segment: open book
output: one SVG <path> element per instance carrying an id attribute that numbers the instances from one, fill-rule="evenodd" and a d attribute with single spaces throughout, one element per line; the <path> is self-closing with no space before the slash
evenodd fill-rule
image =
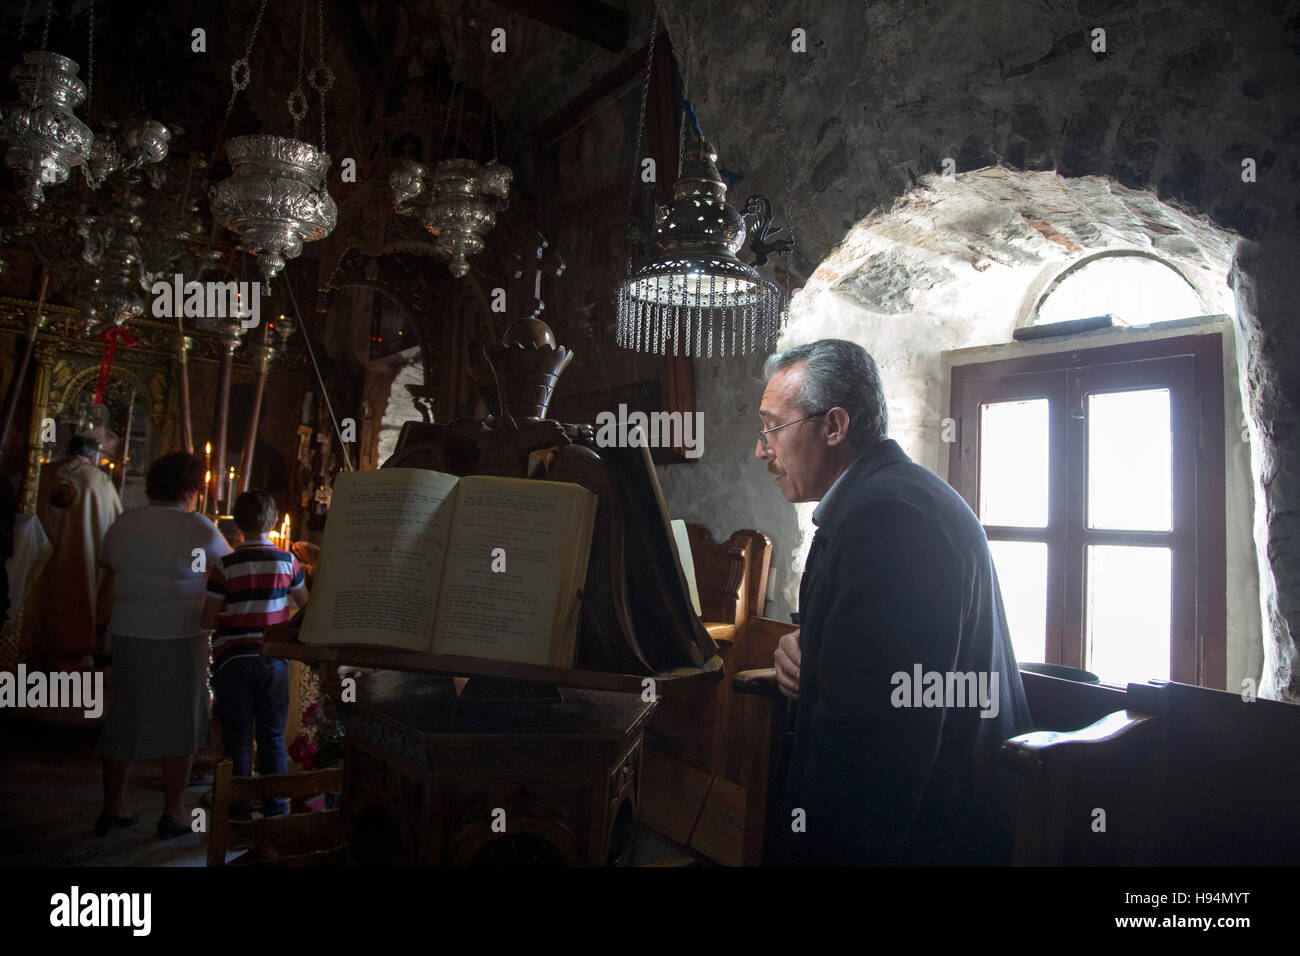
<path id="1" fill-rule="evenodd" d="M 573 665 L 580 613 L 580 589 L 585 580 L 598 497 L 574 483 L 482 476 L 459 477 L 417 467 L 341 473 L 336 480 L 318 568 L 300 637 L 302 643 L 382 645 L 424 652 L 566 668 Z"/>

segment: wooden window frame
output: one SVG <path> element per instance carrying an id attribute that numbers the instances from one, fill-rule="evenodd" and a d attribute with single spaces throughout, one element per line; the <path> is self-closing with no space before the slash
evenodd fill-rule
<path id="1" fill-rule="evenodd" d="M 985 527 L 990 540 L 1039 541 L 1048 544 L 1046 657 L 1049 662 L 1083 668 L 1086 636 L 1084 616 L 1085 560 L 1087 544 L 1146 544 L 1171 548 L 1171 680 L 1222 689 L 1226 680 L 1226 542 L 1223 359 L 1219 333 L 1182 336 L 1055 352 L 953 366 L 951 377 L 951 415 L 958 424 L 958 440 L 950 446 L 949 481 L 979 516 L 979 407 L 986 403 L 1045 397 L 1049 403 L 1049 516 L 1046 528 Z M 1083 396 L 1090 393 L 1169 387 L 1173 457 L 1172 527 L 1169 532 L 1092 530 L 1085 525 L 1086 429 Z"/>

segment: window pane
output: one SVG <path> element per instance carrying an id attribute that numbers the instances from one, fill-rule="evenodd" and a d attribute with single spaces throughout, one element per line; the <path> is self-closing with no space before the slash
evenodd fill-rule
<path id="1" fill-rule="evenodd" d="M 1171 453 L 1170 398 L 1168 389 L 1088 394 L 1088 527 L 1093 528 L 1169 531 L 1171 527 L 1172 458 Z"/>
<path id="2" fill-rule="evenodd" d="M 999 583 L 1014 651 L 1018 663 L 1046 661 L 1046 602 L 1048 549 L 1046 543 L 1030 542 L 990 541 L 989 545 Z"/>
<path id="3" fill-rule="evenodd" d="M 1169 680 L 1170 673 L 1171 551 L 1166 548 L 1091 545 L 1087 547 L 1086 600 L 1087 669 L 1099 675 L 1104 682 L 1119 684 L 1157 679 Z"/>
<path id="4" fill-rule="evenodd" d="M 1045 527 L 1048 520 L 1048 399 L 981 404 L 980 425 L 980 519 L 984 524 L 1023 527 Z"/>
<path id="5" fill-rule="evenodd" d="M 1166 321 L 1204 314 L 1205 309 L 1193 287 L 1173 269 L 1161 262 L 1144 256 L 1109 256 L 1094 260 L 1078 268 L 1052 289 L 1038 305 L 1036 325 L 1110 314 L 1117 315 L 1132 326 Z"/>

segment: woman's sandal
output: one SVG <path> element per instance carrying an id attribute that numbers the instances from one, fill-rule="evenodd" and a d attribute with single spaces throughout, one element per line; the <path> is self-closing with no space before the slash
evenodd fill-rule
<path id="1" fill-rule="evenodd" d="M 102 837 L 107 836 L 113 828 L 128 828 L 135 825 L 140 820 L 140 814 L 136 812 L 127 817 L 119 817 L 111 815 L 104 809 L 95 822 L 94 828 L 98 836 Z"/>
<path id="2" fill-rule="evenodd" d="M 157 832 L 160 839 L 171 839 L 183 835 L 188 834 L 192 832 L 191 827 L 164 814 L 159 820 L 157 827 Z"/>

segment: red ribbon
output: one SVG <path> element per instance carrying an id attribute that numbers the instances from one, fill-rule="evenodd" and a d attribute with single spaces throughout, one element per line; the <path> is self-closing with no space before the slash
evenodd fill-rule
<path id="1" fill-rule="evenodd" d="M 104 351 L 102 355 L 100 371 L 93 403 L 102 406 L 104 393 L 109 381 L 116 348 L 119 340 L 127 347 L 135 346 L 136 342 L 129 332 L 124 327 L 112 326 L 96 337 L 105 343 Z"/>

